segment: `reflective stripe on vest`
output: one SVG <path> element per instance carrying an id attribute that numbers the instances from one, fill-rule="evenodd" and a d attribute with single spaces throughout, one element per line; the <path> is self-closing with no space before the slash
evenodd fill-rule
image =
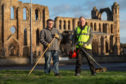
<path id="1" fill-rule="evenodd" d="M 78 45 L 77 43 L 76 48 L 79 48 L 79 46 L 82 47 L 84 43 L 86 43 L 89 39 L 89 37 L 90 33 L 89 35 L 90 29 L 90 27 L 86 26 L 85 27 L 81 32 L 81 28 L 79 27 L 76 28 L 76 33 L 77 37 L 78 41 L 77 39 Z M 92 45 L 91 44 L 87 44 L 89 45 L 85 46 L 86 49 L 92 49 Z M 81 34 L 80 35 L 80 33 L 81 33 Z"/>

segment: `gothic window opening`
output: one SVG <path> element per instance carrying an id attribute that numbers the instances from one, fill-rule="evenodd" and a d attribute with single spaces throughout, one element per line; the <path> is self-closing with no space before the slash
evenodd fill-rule
<path id="1" fill-rule="evenodd" d="M 91 28 L 93 28 L 93 24 L 92 23 L 90 24 Z"/>
<path id="2" fill-rule="evenodd" d="M 68 30 L 70 30 L 70 21 L 68 21 Z"/>
<path id="3" fill-rule="evenodd" d="M 106 33 L 107 33 L 107 24 L 105 22 L 103 25 L 103 32 Z"/>
<path id="4" fill-rule="evenodd" d="M 24 32 L 24 45 L 27 45 L 27 29 L 25 27 Z"/>
<path id="5" fill-rule="evenodd" d="M 36 32 L 36 45 L 40 46 L 39 45 L 39 37 L 40 39 L 39 34 L 39 29 L 37 29 Z"/>
<path id="6" fill-rule="evenodd" d="M 111 23 L 111 33 L 115 32 L 113 30 L 113 25 Z"/>
<path id="7" fill-rule="evenodd" d="M 64 30 L 66 30 L 66 21 L 64 21 Z"/>
<path id="8" fill-rule="evenodd" d="M 14 11 L 14 7 L 9 8 L 11 9 L 11 13 L 10 11 L 11 15 L 11 19 L 14 19 L 15 18 Z"/>
<path id="9" fill-rule="evenodd" d="M 96 22 L 94 25 L 94 31 L 96 31 Z"/>
<path id="10" fill-rule="evenodd" d="M 43 14 L 42 18 L 43 16 L 42 22 L 43 20 L 43 28 L 45 28 L 45 10 L 44 8 L 42 14 L 43 12 L 42 16 Z"/>
<path id="11" fill-rule="evenodd" d="M 110 52 L 109 51 L 108 46 L 108 42 L 106 40 L 106 53 Z"/>
<path id="12" fill-rule="evenodd" d="M 27 18 L 27 12 L 26 8 L 23 8 L 23 20 L 26 20 Z"/>
<path id="13" fill-rule="evenodd" d="M 59 24 L 59 28 L 61 31 L 62 28 L 61 27 L 62 21 L 60 19 Z"/>
<path id="14" fill-rule="evenodd" d="M 113 45 L 115 44 L 113 43 L 114 37 L 112 36 L 110 36 L 110 42 L 111 46 L 110 44 L 111 51 L 110 52 L 112 53 L 114 49 Z"/>
<path id="15" fill-rule="evenodd" d="M 4 5 L 2 5 L 2 37 L 4 37 Z M 4 43 L 4 38 L 2 38 L 2 43 Z M 3 44 L 2 45 L 3 47 Z"/>
<path id="16" fill-rule="evenodd" d="M 101 16 L 101 20 L 107 20 L 107 13 L 105 12 L 103 12 Z"/>
<path id="17" fill-rule="evenodd" d="M 35 12 L 35 20 L 38 20 L 38 9 L 36 9 Z"/>
<path id="18" fill-rule="evenodd" d="M 101 24 L 99 24 L 99 32 L 103 32 L 101 30 Z"/>
<path id="19" fill-rule="evenodd" d="M 16 52 L 15 51 L 16 49 L 14 44 L 10 44 L 9 49 L 9 56 L 16 56 Z"/>

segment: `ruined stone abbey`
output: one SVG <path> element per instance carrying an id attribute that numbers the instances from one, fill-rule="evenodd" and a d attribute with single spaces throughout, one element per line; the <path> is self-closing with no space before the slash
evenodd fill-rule
<path id="1" fill-rule="evenodd" d="M 12 57 L 10 56 L 23 57 L 21 56 L 29 57 L 30 55 L 30 10 L 30 3 L 23 3 L 17 0 L 0 0 L 0 57 Z M 92 9 L 91 14 L 92 19 L 86 19 L 86 24 L 90 26 L 93 30 L 95 32 L 100 32 L 105 34 L 94 34 L 93 41 L 93 53 L 97 55 L 120 55 L 120 30 L 119 5 L 116 3 L 114 3 L 111 8 L 104 8 L 99 10 L 95 7 Z M 31 21 L 32 27 L 32 51 L 34 56 L 40 56 L 42 53 L 43 47 L 40 43 L 39 41 L 39 37 L 40 31 L 44 28 L 46 28 L 46 21 L 49 17 L 49 11 L 47 6 L 44 6 L 36 4 L 32 4 L 32 23 Z M 78 18 L 70 17 L 56 17 L 55 20 L 55 27 L 58 28 L 61 33 L 65 31 L 71 31 L 78 26 Z M 103 12 L 106 12 L 107 16 L 107 21 L 102 20 L 101 17 Z"/>
<path id="2" fill-rule="evenodd" d="M 98 11 L 96 7 L 95 7 L 92 9 L 91 14 L 92 19 L 86 19 L 86 24 L 90 26 L 93 30 L 93 32 L 97 32 L 102 33 L 100 34 L 94 34 L 93 41 L 93 53 L 97 55 L 120 55 L 120 25 L 119 10 L 119 6 L 116 2 L 112 5 L 111 9 L 109 8 L 104 8 L 99 10 Z M 55 20 L 55 25 L 57 29 L 58 27 L 61 32 L 66 31 L 71 31 L 75 28 L 76 28 L 78 24 L 78 20 L 79 20 L 78 18 L 64 17 L 56 17 Z M 107 16 L 107 21 L 101 19 L 101 17 L 103 12 L 106 12 Z M 105 33 L 105 34 L 101 34 L 103 33 Z"/>

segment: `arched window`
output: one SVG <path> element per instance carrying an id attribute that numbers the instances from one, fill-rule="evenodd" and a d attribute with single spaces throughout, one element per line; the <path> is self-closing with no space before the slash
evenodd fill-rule
<path id="1" fill-rule="evenodd" d="M 26 8 L 23 8 L 23 20 L 26 20 L 27 18 L 27 12 Z"/>
<path id="2" fill-rule="evenodd" d="M 2 30 L 1 29 L 2 36 L 2 43 L 4 43 L 4 30 L 3 24 L 2 27 L 1 26 Z M 2 16 L 1 19 L 3 20 L 4 19 L 4 5 L 2 5 L 2 14 L 1 12 Z M 4 21 L 1 21 L 3 22 L 1 23 L 4 24 Z"/>
<path id="3" fill-rule="evenodd" d="M 110 52 L 109 51 L 108 46 L 108 42 L 106 40 L 106 53 Z"/>
<path id="4" fill-rule="evenodd" d="M 36 32 L 36 45 L 39 45 L 39 29 L 37 29 Z"/>
<path id="5" fill-rule="evenodd" d="M 99 32 L 103 32 L 101 30 L 101 24 L 99 22 Z"/>
<path id="6" fill-rule="evenodd" d="M 61 27 L 62 21 L 60 19 L 59 24 L 59 28 L 61 31 L 62 28 Z"/>
<path id="7" fill-rule="evenodd" d="M 115 32 L 114 31 L 113 28 L 113 24 L 111 24 L 111 33 Z"/>
<path id="8" fill-rule="evenodd" d="M 94 31 L 93 25 L 94 24 L 90 23 L 90 27 L 92 28 L 92 31 Z"/>
<path id="9" fill-rule="evenodd" d="M 35 12 L 35 20 L 38 20 L 38 9 L 36 9 Z"/>
<path id="10" fill-rule="evenodd" d="M 16 29 L 13 25 L 10 29 L 10 30 L 13 35 L 16 31 Z"/>
<path id="11" fill-rule="evenodd" d="M 103 32 L 106 33 L 107 33 L 107 24 L 105 22 L 103 25 Z"/>
<path id="12" fill-rule="evenodd" d="M 27 45 L 27 29 L 25 27 L 24 32 L 24 45 Z"/>
<path id="13" fill-rule="evenodd" d="M 68 21 L 68 30 L 70 30 L 70 21 Z"/>
<path id="14" fill-rule="evenodd" d="M 10 16 L 11 14 L 11 19 L 14 19 L 15 18 L 14 11 L 14 7 L 11 6 L 10 10 L 11 8 L 11 13 Z"/>
<path id="15" fill-rule="evenodd" d="M 93 24 L 91 22 L 90 24 L 91 28 L 93 28 Z"/>
<path id="16" fill-rule="evenodd" d="M 103 12 L 101 18 L 103 20 L 107 20 L 107 13 L 105 12 Z"/>
<path id="17" fill-rule="evenodd" d="M 64 21 L 64 30 L 66 30 L 66 21 Z"/>
<path id="18" fill-rule="evenodd" d="M 96 31 L 96 23 L 94 23 L 94 31 Z"/>

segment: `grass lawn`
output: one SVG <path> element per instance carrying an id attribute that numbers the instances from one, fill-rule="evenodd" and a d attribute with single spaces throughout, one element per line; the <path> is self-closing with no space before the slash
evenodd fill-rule
<path id="1" fill-rule="evenodd" d="M 32 73 L 28 78 L 27 75 L 29 71 L 17 70 L 3 70 L 1 71 L 0 72 L 0 84 L 126 84 L 126 72 L 122 72 L 112 71 L 97 73 L 96 76 L 91 76 L 89 71 L 82 71 L 81 76 L 78 77 L 74 76 L 74 71 L 66 70 L 62 70 L 60 71 L 61 75 L 60 77 L 55 77 L 52 71 L 49 75 L 48 73 L 48 75 L 44 74 L 44 72 L 40 70 L 36 70 L 32 72 Z"/>

